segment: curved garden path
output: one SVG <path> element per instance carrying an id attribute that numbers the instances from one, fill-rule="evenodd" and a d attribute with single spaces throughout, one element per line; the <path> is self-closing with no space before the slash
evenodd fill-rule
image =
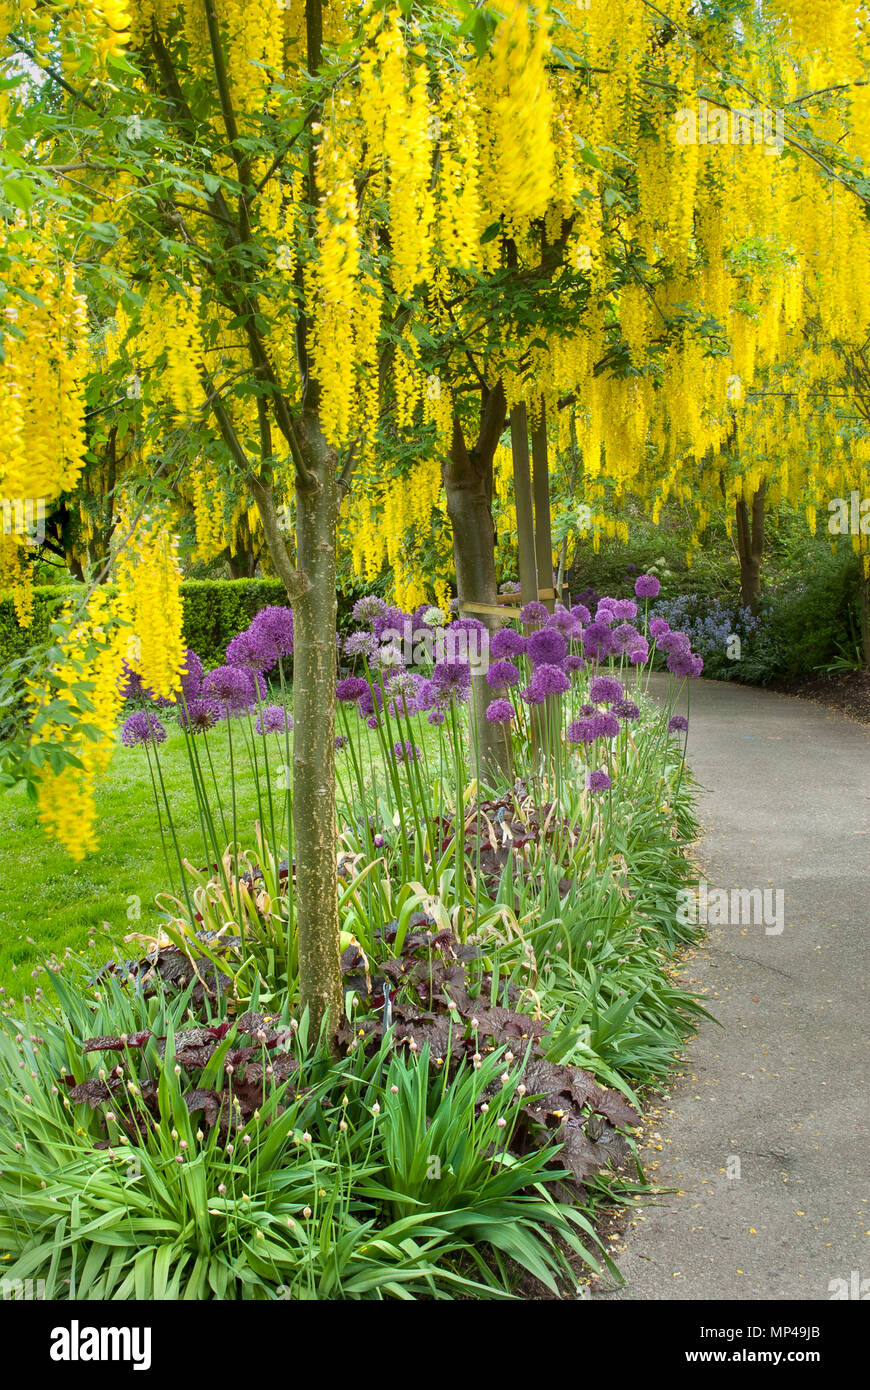
<path id="1" fill-rule="evenodd" d="M 688 759 L 702 790 L 698 801 L 703 833 L 696 855 L 700 875 L 712 887 L 784 890 L 784 931 L 768 935 L 763 924 L 709 926 L 707 939 L 680 968 L 685 985 L 706 992 L 706 1005 L 725 1028 L 704 1022 L 656 1117 L 645 1161 L 659 1163 L 651 1176 L 679 1191 L 634 1213 L 618 1263 L 627 1282 L 624 1289 L 607 1292 L 602 1280 L 593 1297 L 624 1300 L 831 1299 L 831 1280 L 870 1280 L 870 1144 L 868 1140 L 868 1077 L 870 1073 L 870 728 L 810 704 L 761 690 L 700 680 L 692 683 Z M 664 691 L 664 677 L 653 677 L 652 693 Z"/>

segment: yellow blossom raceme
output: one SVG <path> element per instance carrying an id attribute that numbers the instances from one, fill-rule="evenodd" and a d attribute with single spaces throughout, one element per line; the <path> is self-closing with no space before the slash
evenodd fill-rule
<path id="1" fill-rule="evenodd" d="M 180 675 L 184 668 L 185 647 L 182 632 L 181 568 L 178 555 L 178 542 L 163 521 L 146 517 L 136 523 L 131 539 L 123 544 L 115 562 L 115 571 L 121 594 L 129 603 L 134 640 L 129 661 L 130 666 L 141 675 L 145 687 L 159 697 L 175 700 L 180 689 Z M 124 518 L 118 530 L 123 539 L 134 524 Z"/>
<path id="2" fill-rule="evenodd" d="M 485 143 L 482 151 L 485 196 L 494 217 L 504 213 L 512 222 L 543 215 L 551 198 L 554 172 L 554 149 L 551 129 L 553 109 L 546 67 L 550 49 L 550 24 L 548 16 L 541 10 L 532 29 L 529 6 L 521 0 L 507 0 L 506 13 L 496 28 L 488 62 L 480 66 L 478 100 L 484 115 Z"/>
<path id="3" fill-rule="evenodd" d="M 321 391 L 321 416 L 326 437 L 334 444 L 342 443 L 348 435 L 354 386 L 355 366 L 352 349 L 355 315 L 360 295 L 358 279 L 360 251 L 356 190 L 346 144 L 327 128 L 322 131 L 317 161 L 317 183 L 322 191 L 316 217 L 316 260 L 306 269 L 313 307 L 311 353 Z"/>
<path id="4" fill-rule="evenodd" d="M 76 757 L 82 766 L 63 766 L 55 772 L 48 754 L 37 779 L 38 816 L 45 829 L 60 841 L 76 861 L 96 847 L 96 810 L 94 796 L 96 780 L 105 773 L 115 745 L 115 733 L 122 705 L 122 671 L 130 633 L 127 623 L 127 601 L 122 595 L 114 598 L 98 587 L 89 597 L 87 611 L 76 618 L 68 605 L 64 615 L 69 621 L 68 631 L 58 644 L 65 654 L 43 687 L 31 687 L 30 696 L 33 711 L 31 738 L 35 745 L 58 745 Z M 55 701 L 68 706 L 67 718 L 45 715 Z"/>

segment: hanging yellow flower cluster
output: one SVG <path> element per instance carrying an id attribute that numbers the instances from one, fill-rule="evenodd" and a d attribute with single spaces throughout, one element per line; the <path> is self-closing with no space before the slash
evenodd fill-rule
<path id="1" fill-rule="evenodd" d="M 182 600 L 180 590 L 181 572 L 177 540 L 161 519 L 145 517 L 133 524 L 126 515 L 117 528 L 123 544 L 115 563 L 115 572 L 121 595 L 126 599 L 133 631 L 128 663 L 142 678 L 144 686 L 159 697 L 175 700 L 180 689 L 180 674 L 183 670 L 185 648 L 182 633 Z M 129 541 L 123 541 L 131 527 L 135 527 Z"/>
<path id="2" fill-rule="evenodd" d="M 311 340 L 311 354 L 321 391 L 321 416 L 325 434 L 332 443 L 341 443 L 348 435 L 355 377 L 353 357 L 347 348 L 352 341 L 356 309 L 359 299 L 359 240 L 357 206 L 352 164 L 346 142 L 330 128 L 316 131 L 321 136 L 317 160 L 317 182 L 321 192 L 316 218 L 317 258 L 307 269 L 309 301 L 314 307 Z"/>
<path id="3" fill-rule="evenodd" d="M 544 214 L 550 201 L 554 169 L 554 151 L 551 126 L 552 102 L 546 67 L 550 49 L 550 22 L 547 13 L 540 10 L 532 26 L 529 6 L 522 0 L 507 0 L 506 12 L 496 28 L 488 61 L 480 64 L 475 73 L 478 103 L 483 114 L 484 134 L 481 144 L 483 196 L 494 216 L 503 213 L 512 224 Z"/>
<path id="4" fill-rule="evenodd" d="M 122 705 L 121 682 L 123 662 L 128 651 L 130 632 L 124 617 L 126 606 L 124 598 L 112 600 L 104 589 L 97 589 L 90 595 L 87 610 L 74 621 L 71 604 L 62 615 L 70 621 L 70 628 L 60 644 L 66 656 L 51 673 L 52 681 L 30 690 L 34 716 L 33 738 L 42 744 L 56 743 L 79 758 L 81 766 L 66 766 L 56 773 L 47 762 L 37 779 L 38 813 L 41 823 L 77 861 L 96 848 L 96 810 L 94 796 L 97 779 L 105 772 L 114 749 L 116 728 Z M 69 708 L 68 719 L 44 719 L 42 713 L 54 701 L 63 701 Z"/>

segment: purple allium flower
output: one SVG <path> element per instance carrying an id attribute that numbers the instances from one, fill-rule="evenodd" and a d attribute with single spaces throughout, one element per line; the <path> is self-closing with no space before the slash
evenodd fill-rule
<path id="1" fill-rule="evenodd" d="M 126 719 L 121 730 L 121 742 L 130 747 L 140 744 L 152 743 L 156 745 L 164 742 L 166 738 L 166 729 L 157 716 L 145 711 L 138 711 Z"/>
<path id="2" fill-rule="evenodd" d="M 579 713 L 582 718 L 594 718 L 599 712 L 593 704 L 589 703 L 584 703 L 579 708 Z"/>
<path id="3" fill-rule="evenodd" d="M 368 681 L 361 677 L 348 677 L 337 682 L 336 689 L 336 696 L 339 701 L 348 702 L 359 699 L 369 688 Z"/>
<path id="4" fill-rule="evenodd" d="M 255 730 L 258 734 L 281 733 L 293 729 L 293 719 L 281 706 L 272 705 L 263 707 L 255 722 Z"/>
<path id="5" fill-rule="evenodd" d="M 570 689 L 570 679 L 559 665 L 543 663 L 536 668 L 529 688 L 542 692 L 545 698 L 551 696 L 563 694 Z"/>
<path id="6" fill-rule="evenodd" d="M 528 625 L 546 622 L 549 616 L 548 610 L 544 604 L 536 600 L 533 600 L 521 608 L 519 616 L 522 623 Z"/>
<path id="7" fill-rule="evenodd" d="M 493 636 L 490 643 L 490 656 L 495 659 L 501 659 L 524 654 L 526 650 L 527 639 L 513 628 L 506 627 L 499 630 Z"/>
<path id="8" fill-rule="evenodd" d="M 618 601 L 610 596 L 605 596 L 600 598 L 597 605 L 596 616 L 607 610 L 614 610 Z"/>
<path id="9" fill-rule="evenodd" d="M 334 745 L 336 752 L 342 751 L 348 744 L 349 740 L 347 735 L 337 735 L 334 739 Z"/>
<path id="10" fill-rule="evenodd" d="M 445 721 L 445 713 L 442 707 L 436 706 L 427 714 L 427 722 L 435 726 L 443 725 Z"/>
<path id="11" fill-rule="evenodd" d="M 611 790 L 612 782 L 608 774 L 602 770 L 594 770 L 586 774 L 586 789 L 595 792 Z"/>
<path id="12" fill-rule="evenodd" d="M 260 663 L 258 669 L 265 671 L 271 670 L 281 659 L 292 655 L 294 648 L 294 622 L 292 609 L 285 606 L 270 605 L 258 611 L 248 629 L 252 648 L 259 653 Z"/>
<path id="13" fill-rule="evenodd" d="M 385 837 L 380 833 L 376 833 L 373 838 L 373 845 L 377 848 L 381 848 L 385 846 L 386 842 Z"/>
<path id="14" fill-rule="evenodd" d="M 658 578 L 650 574 L 641 574 L 635 582 L 634 589 L 635 593 L 638 598 L 654 598 L 659 594 L 660 588 L 660 582 Z"/>
<path id="15" fill-rule="evenodd" d="M 372 634 L 379 641 L 388 630 L 404 634 L 406 624 L 410 624 L 410 617 L 401 609 L 394 606 L 385 609 L 383 613 L 374 618 L 372 622 Z"/>
<path id="16" fill-rule="evenodd" d="M 261 661 L 264 655 L 257 644 L 252 641 L 250 628 L 234 636 L 227 645 L 225 654 L 226 664 L 246 669 L 262 669 Z"/>
<path id="17" fill-rule="evenodd" d="M 388 680 L 385 687 L 388 695 L 392 698 L 401 698 L 407 701 L 416 700 L 423 682 L 422 677 L 411 672 L 403 671 L 395 674 Z"/>
<path id="18" fill-rule="evenodd" d="M 514 663 L 508 660 L 501 660 L 493 663 L 489 668 L 486 674 L 487 683 L 491 688 L 508 687 L 516 685 L 520 679 L 520 672 Z"/>
<path id="19" fill-rule="evenodd" d="M 675 656 L 689 653 L 691 648 L 691 638 L 683 631 L 670 631 L 658 638 L 658 646 L 665 652 Z"/>
<path id="20" fill-rule="evenodd" d="M 514 710 L 510 701 L 506 699 L 496 699 L 490 703 L 486 710 L 486 718 L 489 723 L 508 723 L 514 718 Z"/>
<path id="21" fill-rule="evenodd" d="M 373 729 L 379 728 L 380 722 L 377 715 L 373 714 L 365 720 L 368 728 Z"/>
<path id="22" fill-rule="evenodd" d="M 352 616 L 355 622 L 359 623 L 370 622 L 375 618 L 384 614 L 387 609 L 387 604 L 381 597 L 375 594 L 370 594 L 362 597 L 355 602 L 352 609 Z"/>
<path id="23" fill-rule="evenodd" d="M 582 629 L 579 619 L 563 606 L 559 606 L 549 617 L 546 626 L 561 632 L 568 640 L 580 637 Z"/>
<path id="24" fill-rule="evenodd" d="M 667 621 L 660 617 L 654 617 L 649 624 L 649 632 L 654 639 L 658 639 L 671 631 L 670 627 Z"/>
<path id="25" fill-rule="evenodd" d="M 703 659 L 699 656 L 694 655 L 690 652 L 678 652 L 669 654 L 666 662 L 668 670 L 673 674 L 679 677 L 689 677 L 694 678 L 700 675 L 703 668 Z"/>
<path id="26" fill-rule="evenodd" d="M 180 726 L 187 729 L 194 735 L 205 732 L 215 726 L 217 716 L 214 708 L 207 700 L 194 699 L 187 702 L 186 707 L 180 706 L 178 712 L 178 718 Z"/>
<path id="27" fill-rule="evenodd" d="M 688 721 L 686 717 L 681 715 L 674 715 L 668 720 L 668 733 L 688 732 Z"/>
<path id="28" fill-rule="evenodd" d="M 534 666 L 545 664 L 550 665 L 558 665 L 565 657 L 567 653 L 567 644 L 565 638 L 561 632 L 552 628 L 546 627 L 532 633 L 528 639 L 527 652 Z"/>
<path id="29" fill-rule="evenodd" d="M 592 678 L 590 685 L 589 693 L 591 701 L 598 703 L 613 703 L 624 698 L 625 692 L 621 683 L 614 679 L 602 676 Z"/>
<path id="30" fill-rule="evenodd" d="M 365 688 L 360 694 L 357 701 L 360 717 L 372 716 L 383 708 L 383 695 L 379 685 L 371 686 L 366 682 Z"/>
<path id="31" fill-rule="evenodd" d="M 627 653 L 639 644 L 642 639 L 640 633 L 631 623 L 623 622 L 613 629 L 612 636 L 616 653 Z"/>
<path id="32" fill-rule="evenodd" d="M 125 660 L 122 664 L 122 668 L 118 684 L 119 693 L 124 700 L 138 697 L 144 694 L 142 679 L 141 675 L 133 670 Z"/>
<path id="33" fill-rule="evenodd" d="M 645 663 L 649 656 L 649 646 L 645 638 L 640 637 L 639 640 L 629 647 L 628 653 L 628 657 L 630 664 L 637 665 Z"/>
<path id="34" fill-rule="evenodd" d="M 228 665 L 223 665 L 209 672 L 204 678 L 202 688 L 202 698 L 207 699 L 212 703 L 221 718 L 247 711 L 255 699 L 255 691 L 250 672 L 239 667 Z"/>
<path id="35" fill-rule="evenodd" d="M 539 705 L 544 703 L 547 697 L 547 692 L 533 681 L 519 692 L 524 702 L 530 705 Z"/>
<path id="36" fill-rule="evenodd" d="M 468 664 L 459 662 L 441 661 L 436 664 L 432 672 L 431 683 L 441 699 L 448 699 L 452 696 L 461 702 L 467 700 L 471 689 L 471 670 Z"/>
<path id="37" fill-rule="evenodd" d="M 351 634 L 345 639 L 343 649 L 346 656 L 363 656 L 370 661 L 374 660 L 378 650 L 378 642 L 372 634 L 360 631 Z"/>
<path id="38" fill-rule="evenodd" d="M 403 741 L 397 741 L 393 746 L 393 753 L 397 761 L 401 761 L 416 762 L 422 755 L 422 750 L 410 741 L 407 740 Z"/>
<path id="39" fill-rule="evenodd" d="M 613 611 L 616 617 L 621 620 L 632 620 L 636 618 L 638 614 L 638 606 L 631 600 L 630 599 L 619 600 L 614 604 Z"/>
<path id="40" fill-rule="evenodd" d="M 586 661 L 582 657 L 571 654 L 564 659 L 563 667 L 566 672 L 570 674 L 580 673 L 585 671 L 587 667 Z"/>
<path id="41" fill-rule="evenodd" d="M 614 651 L 614 643 L 613 636 L 609 628 L 597 620 L 586 628 L 583 635 L 583 644 L 584 654 L 591 659 L 601 659 Z"/>
<path id="42" fill-rule="evenodd" d="M 614 737 L 619 733 L 620 727 L 618 719 L 610 712 L 605 712 L 597 715 L 593 720 L 598 736 L 608 738 Z"/>
<path id="43" fill-rule="evenodd" d="M 203 676 L 203 668 L 201 660 L 193 649 L 187 649 L 185 656 L 185 671 L 181 677 L 181 685 L 185 701 L 189 702 L 196 699 L 199 695 L 201 688 Z"/>
<path id="44" fill-rule="evenodd" d="M 569 742 L 574 743 L 593 743 L 597 737 L 597 733 L 594 719 L 585 718 L 574 721 L 568 725 L 566 735 Z"/>
<path id="45" fill-rule="evenodd" d="M 500 594 L 517 594 L 521 593 L 521 584 L 516 581 L 508 581 L 501 585 L 499 591 Z"/>
<path id="46" fill-rule="evenodd" d="M 623 699 L 613 704 L 611 712 L 621 720 L 626 721 L 633 721 L 639 719 L 640 715 L 640 710 L 637 704 L 627 699 Z"/>
<path id="47" fill-rule="evenodd" d="M 592 616 L 588 607 L 581 603 L 577 603 L 571 607 L 570 611 L 572 616 L 582 625 L 592 622 Z"/>

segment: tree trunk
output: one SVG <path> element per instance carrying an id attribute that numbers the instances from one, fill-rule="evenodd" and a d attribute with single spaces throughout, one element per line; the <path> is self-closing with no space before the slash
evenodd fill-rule
<path id="1" fill-rule="evenodd" d="M 752 497 L 751 523 L 746 500 L 741 496 L 736 503 L 737 539 L 741 586 L 741 604 L 756 614 L 760 592 L 760 569 L 763 552 L 764 530 L 764 502 L 767 483 L 764 479 Z"/>
<path id="2" fill-rule="evenodd" d="M 342 1017 L 342 994 L 339 935 L 334 761 L 337 603 L 336 594 L 337 458 L 334 450 L 326 445 L 316 413 L 304 411 L 300 423 L 300 442 L 307 467 L 316 485 L 296 488 L 297 563 L 308 584 L 294 604 L 294 685 L 293 812 L 296 866 L 296 907 L 301 1001 L 309 1008 L 312 1029 L 316 1032 L 328 1012 L 333 1036 Z"/>
<path id="3" fill-rule="evenodd" d="M 535 550 L 537 573 L 540 586 L 549 588 L 553 583 L 553 569 L 548 450 L 546 416 L 546 406 L 542 399 L 540 419 L 531 434 L 532 452 Z M 555 599 L 545 599 L 545 604 L 550 612 L 554 611 Z"/>
<path id="4" fill-rule="evenodd" d="M 500 383 L 482 395 L 480 433 L 472 450 L 467 449 L 460 422 L 454 417 L 450 454 L 443 469 L 448 513 L 452 525 L 454 554 L 460 609 L 467 601 L 497 607 L 498 596 L 494 554 L 495 535 L 492 517 L 492 478 L 493 458 L 504 423 L 505 405 L 503 390 Z M 486 707 L 499 693 L 488 686 L 484 673 L 472 677 L 472 756 L 479 752 L 482 771 L 502 777 L 511 777 L 512 759 L 510 740 L 505 726 L 488 723 L 485 716 Z M 499 627 L 499 620 L 494 614 L 474 613 L 469 614 L 483 621 L 491 635 Z"/>
<path id="5" fill-rule="evenodd" d="M 513 407 L 510 413 L 510 421 L 520 580 L 522 601 L 526 604 L 538 599 L 538 579 L 529 448 L 528 423 L 526 407 L 522 402 Z"/>

